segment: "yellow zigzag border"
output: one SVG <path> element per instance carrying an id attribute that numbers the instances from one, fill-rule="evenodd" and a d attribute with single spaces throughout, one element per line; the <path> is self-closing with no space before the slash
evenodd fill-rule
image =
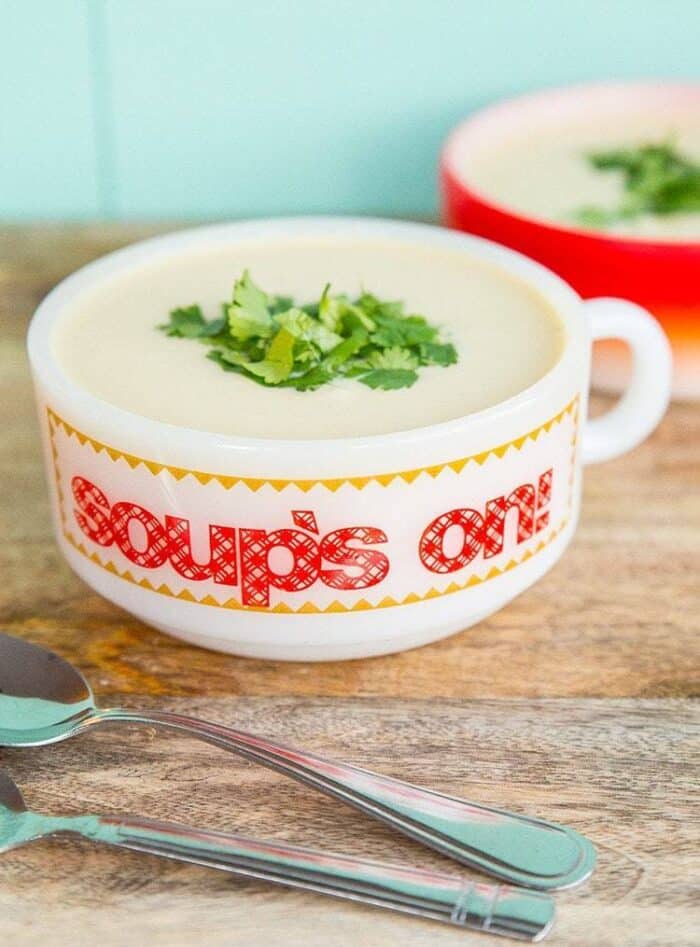
<path id="1" fill-rule="evenodd" d="M 213 479 L 233 482 L 223 484 L 228 488 L 237 482 L 252 483 L 244 478 L 224 478 L 211 474 L 205 475 L 156 464 L 124 454 L 91 439 L 74 429 L 47 407 L 50 441 L 63 536 L 76 551 L 99 567 L 117 577 L 154 593 L 196 604 L 232 610 L 279 614 L 319 614 L 363 611 L 401 606 L 451 594 L 479 585 L 512 570 L 546 548 L 567 526 L 569 516 L 535 547 L 527 551 L 518 559 L 512 559 L 502 567 L 492 567 L 484 577 L 474 574 L 462 583 L 453 582 L 441 591 L 432 586 L 425 594 L 410 593 L 400 600 L 387 596 L 375 605 L 362 598 L 349 607 L 337 600 L 322 608 L 309 601 L 294 609 L 282 602 L 268 608 L 244 605 L 234 597 L 221 602 L 209 594 L 197 599 L 187 588 L 176 594 L 165 582 L 157 586 L 145 578 L 139 580 L 128 570 L 120 571 L 111 561 L 105 561 L 95 552 L 89 552 L 85 546 L 74 539 L 68 528 L 58 466 L 58 452 L 55 442 L 55 427 L 60 426 L 69 436 L 75 436 L 81 444 L 89 443 L 97 453 L 105 449 L 113 461 L 123 456 L 132 468 L 142 463 L 155 475 L 164 469 L 172 473 L 177 470 L 180 474 L 179 479 L 190 473 L 203 483 Z M 410 482 L 423 471 L 435 477 L 440 470 L 448 467 L 458 472 L 472 459 L 481 464 L 491 453 L 501 457 L 510 446 L 520 448 L 527 439 L 535 440 L 542 430 L 548 430 L 566 415 L 573 412 L 574 424 L 568 506 L 570 511 L 575 474 L 574 462 L 578 433 L 578 395 L 558 414 L 543 425 L 521 438 L 484 453 L 443 465 L 375 477 L 353 478 L 337 481 L 276 481 L 271 483 L 296 484 L 311 484 L 320 483 L 335 491 L 342 482 L 349 482 L 359 490 L 372 480 L 389 482 L 398 477 Z M 266 481 L 252 481 L 260 485 Z"/>
<path id="2" fill-rule="evenodd" d="M 349 607 L 337 600 L 324 607 L 319 607 L 308 600 L 296 609 L 282 602 L 273 606 L 265 607 L 243 605 L 238 599 L 232 598 L 222 602 L 208 594 L 198 599 L 187 588 L 176 594 L 166 583 L 155 585 L 145 578 L 139 580 L 128 570 L 120 571 L 109 561 L 104 562 L 96 552 L 89 552 L 84 545 L 75 541 L 64 527 L 64 537 L 73 548 L 102 569 L 125 581 L 161 595 L 196 604 L 232 610 L 279 614 L 320 614 L 364 611 L 401 606 L 452 594 L 483 583 L 509 572 L 547 547 L 564 529 L 568 522 L 568 516 L 559 526 L 535 547 L 529 550 L 519 559 L 512 559 L 503 567 L 494 567 L 483 577 L 473 574 L 463 583 L 452 582 L 442 591 L 433 587 L 423 594 L 410 593 L 399 601 L 389 595 L 374 605 L 363 598 Z"/>
<path id="3" fill-rule="evenodd" d="M 444 470 L 449 469 L 459 474 L 468 463 L 473 462 L 481 465 L 492 455 L 502 458 L 510 447 L 520 450 L 525 442 L 536 440 L 542 432 L 547 432 L 567 415 L 573 414 L 576 428 L 578 421 L 578 405 L 579 399 L 578 395 L 563 409 L 543 424 L 520 437 L 480 453 L 445 463 L 402 471 L 358 477 L 319 479 L 265 479 L 230 476 L 193 470 L 162 464 L 127 453 L 93 439 L 73 427 L 47 406 L 49 426 L 52 437 L 56 427 L 62 428 L 68 437 L 75 437 L 81 445 L 89 444 L 96 453 L 106 452 L 112 461 L 123 460 L 133 469 L 142 464 L 154 477 L 166 470 L 177 482 L 190 475 L 204 485 L 214 480 L 228 490 L 240 483 L 256 493 L 262 486 L 268 485 L 278 492 L 292 485 L 305 493 L 319 484 L 334 493 L 343 485 L 348 484 L 359 490 L 374 482 L 386 487 L 398 478 L 410 484 L 423 472 L 434 479 Z"/>

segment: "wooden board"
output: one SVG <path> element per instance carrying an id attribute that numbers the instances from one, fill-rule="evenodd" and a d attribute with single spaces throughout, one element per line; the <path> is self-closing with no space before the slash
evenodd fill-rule
<path id="1" fill-rule="evenodd" d="M 691 872 L 696 868 L 697 826 L 690 825 L 693 782 L 693 709 L 676 700 L 422 700 L 269 698 L 157 698 L 155 704 L 206 716 L 413 780 L 447 792 L 564 821 L 591 835 L 599 849 L 600 865 L 591 883 L 582 890 L 559 895 L 559 921 L 550 943 L 583 947 L 621 947 L 626 944 L 691 947 L 700 920 Z M 166 947 L 287 944 L 326 947 L 330 945 L 488 945 L 486 937 L 314 895 L 232 879 L 214 871 L 171 864 L 157 858 L 104 850 L 83 842 L 40 842 L 0 859 L 0 928 L 10 944 L 39 944 L 41 931 L 52 945 L 99 944 L 103 947 L 150 944 Z M 123 726 L 42 750 L 3 752 L 2 761 L 17 778 L 33 807 L 55 812 L 135 812 L 361 854 L 454 870 L 454 864 L 282 776 L 195 742 Z"/>
<path id="2" fill-rule="evenodd" d="M 304 665 L 246 660 L 197 650 L 150 630 L 89 591 L 63 564 L 51 534 L 22 337 L 35 304 L 57 280 L 91 258 L 147 233 L 150 228 L 98 227 L 7 228 L 0 230 L 0 626 L 54 648 L 83 667 L 103 700 L 177 708 L 231 723 L 447 791 L 570 823 L 591 836 L 600 848 L 600 868 L 587 889 L 558 896 L 562 908 L 551 944 L 566 947 L 685 946 L 697 942 L 700 875 L 697 814 L 691 808 L 698 775 L 698 724 L 700 600 L 700 406 L 675 405 L 656 434 L 632 455 L 587 471 L 582 521 L 574 544 L 551 574 L 507 608 L 478 627 L 423 649 L 373 660 Z M 384 912 L 137 856 L 59 841 L 39 843 L 0 858 L 0 931 L 14 946 L 100 944 L 104 947 L 265 944 L 343 945 L 489 943 L 486 938 Z M 95 733 L 75 743 L 34 751 L 0 753 L 32 803 L 51 811 L 129 811 L 451 869 L 450 863 L 284 778 L 201 745 L 140 729 Z"/>

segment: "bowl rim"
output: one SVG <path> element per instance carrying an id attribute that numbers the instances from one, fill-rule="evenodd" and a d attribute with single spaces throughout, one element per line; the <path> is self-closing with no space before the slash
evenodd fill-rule
<path id="1" fill-rule="evenodd" d="M 463 193 L 489 210 L 511 220 L 547 231 L 553 237 L 573 236 L 595 244 L 640 251 L 700 255 L 700 237 L 696 240 L 682 240 L 609 233 L 571 225 L 560 224 L 542 217 L 521 212 L 486 195 L 468 179 L 468 175 L 460 169 L 460 159 L 471 142 L 478 139 L 486 122 L 494 123 L 500 120 L 504 125 L 524 108 L 574 100 L 584 100 L 589 96 L 619 96 L 656 91 L 671 98 L 693 96 L 700 103 L 700 82 L 650 79 L 597 81 L 550 87 L 502 99 L 478 109 L 457 124 L 449 133 L 442 146 L 439 161 L 440 167 Z"/>
<path id="2" fill-rule="evenodd" d="M 141 441 L 150 438 L 154 445 L 165 443 L 217 451 L 276 455 L 281 451 L 298 456 L 319 455 L 337 458 L 339 450 L 359 456 L 377 448 L 408 447 L 451 438 L 464 430 L 528 409 L 546 397 L 551 387 L 568 383 L 576 369 L 581 346 L 589 343 L 590 335 L 587 323 L 580 313 L 581 298 L 562 278 L 529 257 L 489 240 L 435 225 L 368 217 L 334 216 L 298 216 L 244 220 L 192 227 L 141 240 L 95 259 L 59 282 L 39 304 L 31 320 L 27 336 L 28 355 L 32 373 L 50 399 L 55 398 L 59 404 L 77 404 L 82 416 L 89 415 L 93 429 L 108 430 L 127 442 L 136 435 Z M 381 434 L 329 438 L 283 439 L 230 435 L 172 424 L 119 407 L 82 388 L 63 371 L 53 351 L 52 339 L 55 326 L 74 299 L 103 280 L 144 263 L 186 251 L 263 238 L 292 239 L 323 236 L 368 240 L 380 237 L 398 244 L 452 248 L 495 264 L 536 290 L 551 305 L 564 328 L 564 345 L 558 360 L 539 380 L 513 396 L 490 407 L 434 424 Z"/>

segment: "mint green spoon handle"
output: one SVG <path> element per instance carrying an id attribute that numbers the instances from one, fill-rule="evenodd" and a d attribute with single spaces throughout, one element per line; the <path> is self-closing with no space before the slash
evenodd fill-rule
<path id="1" fill-rule="evenodd" d="M 541 893 L 473 882 L 463 877 L 367 860 L 346 855 L 316 851 L 280 843 L 259 841 L 239 836 L 134 818 L 101 817 L 88 833 L 90 838 L 143 852 L 172 858 L 286 885 L 350 899 L 446 922 L 461 927 L 528 940 L 539 940 L 550 930 L 554 916 L 554 904 L 550 897 Z"/>

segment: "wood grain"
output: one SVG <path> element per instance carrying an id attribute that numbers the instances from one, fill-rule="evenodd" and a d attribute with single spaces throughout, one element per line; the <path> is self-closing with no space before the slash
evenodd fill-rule
<path id="1" fill-rule="evenodd" d="M 586 889 L 558 895 L 559 921 L 550 943 L 580 947 L 629 945 L 691 947 L 698 931 L 697 825 L 692 824 L 700 716 L 697 708 L 679 700 L 534 700 L 414 701 L 382 699 L 219 698 L 167 699 L 157 705 L 198 714 L 365 765 L 451 793 L 563 821 L 590 835 L 599 849 L 599 867 Z M 181 947 L 196 942 L 208 945 L 287 943 L 321 947 L 328 944 L 478 945 L 490 942 L 482 936 L 363 907 L 231 878 L 213 871 L 171 864 L 152 857 L 112 852 L 81 842 L 41 842 L 4 856 L 0 863 L 0 918 L 9 943 L 31 944 L 30 930 L 51 932 L 51 945 L 100 943 L 105 947 L 145 943 Z M 124 726 L 32 752 L 4 751 L 0 759 L 16 777 L 34 808 L 55 812 L 134 812 L 365 855 L 455 870 L 454 864 L 278 774 L 189 740 Z"/>
<path id="2" fill-rule="evenodd" d="M 565 821 L 590 834 L 600 849 L 600 867 L 587 889 L 560 896 L 560 920 L 550 943 L 569 947 L 685 947 L 698 941 L 698 815 L 691 802 L 698 783 L 697 706 L 700 660 L 700 406 L 675 404 L 654 437 L 626 458 L 587 470 L 583 517 L 575 543 L 551 574 L 497 615 L 472 630 L 414 652 L 362 661 L 305 665 L 248 660 L 205 652 L 158 634 L 92 593 L 63 563 L 51 535 L 23 338 L 32 309 L 57 280 L 88 260 L 158 228 L 56 227 L 0 229 L 0 627 L 60 651 L 86 671 L 102 700 L 173 708 L 222 720 L 463 796 Z M 40 842 L 0 859 L 0 933 L 16 946 L 93 944 L 114 947 L 246 944 L 343 945 L 489 943 L 485 938 L 329 899 L 228 879 L 218 873 L 72 842 Z M 49 811 L 129 811 L 451 869 L 452 864 L 273 773 L 186 740 L 130 728 L 92 734 L 74 743 L 33 751 L 0 753 L 32 803 Z"/>

